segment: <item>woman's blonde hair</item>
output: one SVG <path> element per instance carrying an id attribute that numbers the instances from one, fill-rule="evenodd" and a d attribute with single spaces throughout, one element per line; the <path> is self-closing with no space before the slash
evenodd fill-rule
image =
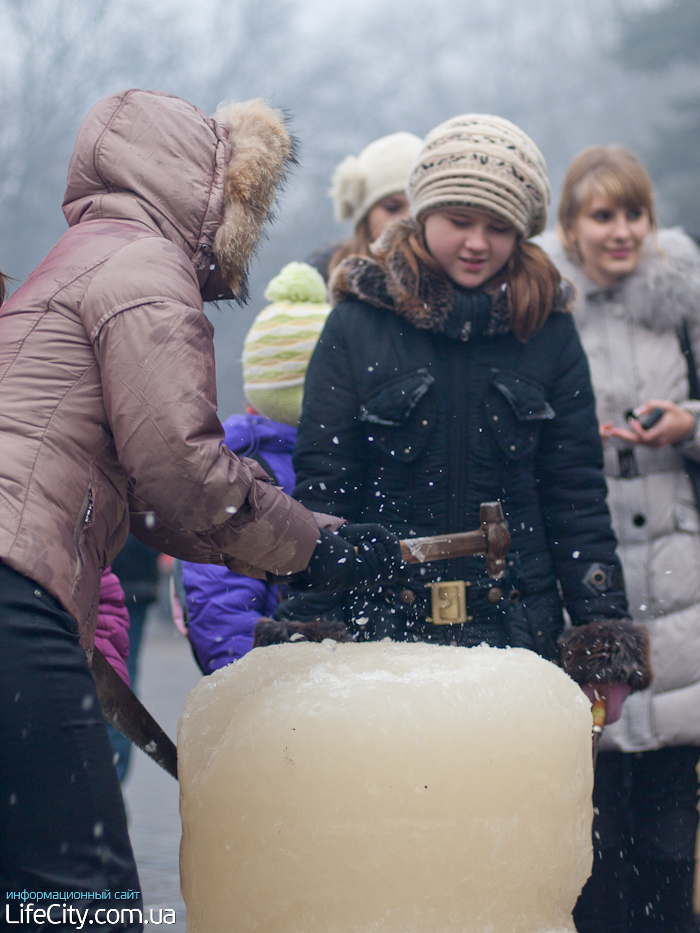
<path id="1" fill-rule="evenodd" d="M 542 327 L 553 309 L 561 281 L 561 275 L 550 258 L 539 246 L 518 236 L 512 253 L 502 273 L 489 283 L 496 291 L 501 284 L 506 283 L 510 324 L 514 334 L 521 342 L 525 342 Z M 413 273 L 415 294 L 411 297 L 417 298 L 420 285 L 420 274 L 422 269 L 444 275 L 444 270 L 429 252 L 425 238 L 424 224 L 418 222 L 415 229 L 407 237 L 393 240 L 386 248 L 378 250 L 378 257 L 384 264 L 393 265 L 397 252 Z"/>
<path id="2" fill-rule="evenodd" d="M 641 162 L 628 150 L 620 146 L 591 146 L 579 152 L 570 163 L 564 181 L 559 204 L 557 232 L 564 249 L 571 258 L 577 258 L 576 247 L 568 235 L 578 218 L 595 196 L 602 196 L 614 205 L 629 209 L 644 208 L 648 214 L 652 231 L 656 229 L 653 189 L 650 177 Z"/>

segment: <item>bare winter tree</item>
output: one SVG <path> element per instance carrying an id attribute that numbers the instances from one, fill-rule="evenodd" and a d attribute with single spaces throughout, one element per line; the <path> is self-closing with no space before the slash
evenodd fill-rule
<path id="1" fill-rule="evenodd" d="M 7 273 L 21 280 L 66 229 L 60 209 L 67 165 L 79 124 L 90 106 L 104 94 L 135 84 L 149 85 L 153 79 L 177 75 L 178 48 L 182 43 L 170 19 L 162 14 L 144 13 L 143 5 L 128 1 L 117 6 L 110 0 L 0 0 L 0 30 L 6 52 L 0 65 L 0 111 L 4 116 L 0 130 L 0 262 Z"/>
<path id="2" fill-rule="evenodd" d="M 224 415 L 243 405 L 239 361 L 242 339 L 255 313 L 264 305 L 263 286 L 287 260 L 304 258 L 313 248 L 346 232 L 335 225 L 327 192 L 333 167 L 348 153 L 356 153 L 373 138 L 401 129 L 422 135 L 447 117 L 470 110 L 494 112 L 518 122 L 535 138 L 547 158 L 555 189 L 571 156 L 585 144 L 617 141 L 639 151 L 647 142 L 674 89 L 673 75 L 624 71 L 612 53 L 618 40 L 622 14 L 655 5 L 656 0 L 440 0 L 429 4 L 399 0 L 265 0 L 201 0 L 196 9 L 180 0 L 46 0 L 0 0 L 0 33 L 3 37 L 0 83 L 0 268 L 21 280 L 31 270 L 65 229 L 60 209 L 66 169 L 77 127 L 87 110 L 100 96 L 127 86 L 146 86 L 179 93 L 211 113 L 220 101 L 262 96 L 288 111 L 300 143 L 300 162 L 281 198 L 279 214 L 253 268 L 251 301 L 247 308 L 227 307 L 210 312 L 216 326 L 221 410 Z"/>

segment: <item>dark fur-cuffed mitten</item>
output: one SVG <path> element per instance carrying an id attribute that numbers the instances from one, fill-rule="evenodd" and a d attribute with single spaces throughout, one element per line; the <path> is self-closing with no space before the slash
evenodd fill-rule
<path id="1" fill-rule="evenodd" d="M 561 665 L 571 678 L 580 685 L 609 683 L 629 686 L 633 692 L 645 689 L 651 684 L 652 676 L 649 633 L 646 627 L 626 619 L 612 619 L 600 622 L 593 622 L 566 630 L 560 638 L 561 654 Z"/>
<path id="2" fill-rule="evenodd" d="M 258 620 L 255 627 L 253 648 L 277 644 L 299 641 L 321 642 L 326 639 L 330 639 L 340 642 L 352 641 L 352 637 L 345 625 L 341 622 L 336 620 L 318 619 L 306 622 L 289 621 L 285 620 L 279 621 L 263 617 Z"/>

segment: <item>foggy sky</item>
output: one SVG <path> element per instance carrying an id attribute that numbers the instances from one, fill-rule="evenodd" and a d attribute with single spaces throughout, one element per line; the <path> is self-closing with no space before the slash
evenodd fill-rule
<path id="1" fill-rule="evenodd" d="M 333 167 L 348 153 L 356 153 L 374 138 L 402 129 L 422 135 L 448 117 L 470 111 L 493 112 L 514 121 L 533 137 L 546 156 L 556 197 L 568 160 L 582 147 L 596 143 L 622 143 L 644 158 L 681 79 L 678 74 L 647 76 L 626 72 L 614 59 L 619 14 L 654 4 L 652 0 L 381 0 L 211 0 L 194 6 L 174 0 L 148 4 L 134 0 L 0 0 L 0 30 L 4 48 L 0 69 L 0 267 L 20 283 L 66 229 L 60 209 L 68 161 L 79 123 L 93 102 L 104 95 L 134 85 L 180 94 L 210 113 L 220 101 L 261 96 L 288 110 L 301 145 L 301 161 L 282 195 L 277 219 L 253 266 L 251 302 L 244 309 L 228 304 L 207 311 L 216 328 L 220 415 L 241 409 L 240 345 L 251 320 L 264 304 L 263 287 L 282 265 L 347 232 L 334 224 L 327 191 Z M 673 222 L 674 204 L 660 204 L 661 222 Z"/>

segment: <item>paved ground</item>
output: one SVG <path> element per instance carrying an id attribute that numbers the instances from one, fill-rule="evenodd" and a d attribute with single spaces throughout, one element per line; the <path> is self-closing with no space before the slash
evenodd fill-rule
<path id="1" fill-rule="evenodd" d="M 131 839 L 138 866 L 147 918 L 149 908 L 156 908 L 153 918 L 158 919 L 157 907 L 176 910 L 177 924 L 151 928 L 185 933 L 185 910 L 179 887 L 178 859 L 181 828 L 178 806 L 179 796 L 177 782 L 138 749 L 134 750 L 124 789 Z M 178 717 L 188 694 L 201 675 L 192 658 L 188 643 L 172 624 L 161 619 L 152 612 L 146 625 L 140 665 L 138 691 L 142 701 L 170 737 L 175 740 Z"/>

